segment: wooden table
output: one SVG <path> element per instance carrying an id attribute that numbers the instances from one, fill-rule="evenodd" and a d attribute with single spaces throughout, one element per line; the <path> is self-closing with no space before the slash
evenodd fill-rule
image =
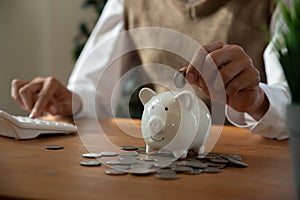
<path id="1" fill-rule="evenodd" d="M 288 141 L 279 141 L 267 139 L 251 134 L 246 130 L 233 127 L 225 127 L 213 151 L 226 154 L 236 154 L 241 155 L 244 161 L 249 164 L 249 168 L 224 168 L 220 174 L 180 175 L 180 179 L 171 181 L 155 179 L 154 175 L 146 176 L 135 176 L 130 174 L 123 176 L 109 176 L 104 173 L 106 166 L 96 167 L 83 167 L 78 163 L 83 160 L 82 154 L 88 152 L 78 134 L 53 136 L 43 136 L 33 140 L 18 141 L 8 138 L 0 137 L 0 195 L 2 200 L 6 198 L 35 199 L 118 199 L 149 199 L 154 200 L 163 199 L 167 200 L 184 199 L 264 199 L 296 199 L 296 195 L 293 177 Z M 125 135 L 116 125 L 116 121 L 133 132 L 139 132 L 139 128 L 134 126 L 126 119 L 99 120 L 109 139 L 117 145 L 144 145 L 143 140 Z M 93 135 L 98 133 L 99 129 L 86 120 L 81 120 L 80 134 Z M 53 151 L 44 149 L 44 145 L 61 144 L 65 149 Z M 213 126 L 212 131 L 217 127 Z"/>

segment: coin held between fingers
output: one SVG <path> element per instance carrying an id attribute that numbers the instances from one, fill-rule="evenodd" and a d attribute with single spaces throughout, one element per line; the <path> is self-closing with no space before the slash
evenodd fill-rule
<path id="1" fill-rule="evenodd" d="M 181 70 L 177 72 L 174 77 L 174 83 L 177 88 L 183 88 L 185 86 L 186 82 L 185 78 L 186 74 L 186 72 Z"/>

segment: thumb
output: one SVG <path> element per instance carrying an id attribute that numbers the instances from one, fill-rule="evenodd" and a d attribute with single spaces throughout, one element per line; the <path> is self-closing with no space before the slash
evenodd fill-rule
<path id="1" fill-rule="evenodd" d="M 54 104 L 49 107 L 49 113 L 52 115 L 70 116 L 73 114 L 72 111 L 72 104 L 65 102 L 61 102 Z"/>

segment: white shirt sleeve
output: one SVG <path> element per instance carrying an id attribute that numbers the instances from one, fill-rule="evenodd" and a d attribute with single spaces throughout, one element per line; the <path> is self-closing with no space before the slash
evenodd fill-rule
<path id="1" fill-rule="evenodd" d="M 106 70 L 106 66 L 110 64 L 110 58 L 112 55 L 115 47 L 114 46 L 117 40 L 117 35 L 123 30 L 123 4 L 122 0 L 109 0 L 106 5 L 101 16 L 98 21 L 81 54 L 77 62 L 68 82 L 68 88 L 75 93 L 75 95 L 79 96 L 81 100 L 81 107 L 77 107 L 77 110 L 74 110 L 74 116 L 78 118 L 83 117 L 93 117 L 96 113 L 98 117 L 111 117 L 114 111 L 116 106 L 109 107 L 108 105 L 111 105 L 111 97 L 107 93 L 113 90 L 111 83 L 111 81 L 119 79 L 119 74 L 120 67 L 112 70 Z M 101 90 L 97 89 L 101 80 Z M 109 80 L 102 80 L 107 79 Z"/>
<path id="2" fill-rule="evenodd" d="M 285 125 L 285 113 L 286 105 L 291 102 L 291 97 L 289 89 L 284 74 L 282 67 L 275 52 L 274 48 L 274 44 L 277 36 L 276 29 L 276 23 L 275 28 L 275 32 L 272 40 L 269 44 L 265 50 L 264 54 L 265 68 L 267 79 L 267 84 L 260 83 L 260 86 L 264 91 L 269 101 L 270 105 L 268 110 L 264 116 L 258 121 L 254 120 L 251 116 L 245 113 L 238 112 L 228 106 L 226 108 L 226 115 L 229 121 L 235 126 L 249 129 L 252 133 L 259 134 L 265 137 L 269 138 L 280 139 L 284 139 L 288 138 L 288 131 Z"/>

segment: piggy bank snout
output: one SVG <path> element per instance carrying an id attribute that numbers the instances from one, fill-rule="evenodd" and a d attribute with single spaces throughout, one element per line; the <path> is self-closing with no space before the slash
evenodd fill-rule
<path id="1" fill-rule="evenodd" d="M 165 120 L 163 120 L 163 118 L 159 116 L 151 116 L 149 120 L 149 128 L 152 134 L 152 136 L 156 135 L 157 134 L 163 130 L 165 126 Z"/>

